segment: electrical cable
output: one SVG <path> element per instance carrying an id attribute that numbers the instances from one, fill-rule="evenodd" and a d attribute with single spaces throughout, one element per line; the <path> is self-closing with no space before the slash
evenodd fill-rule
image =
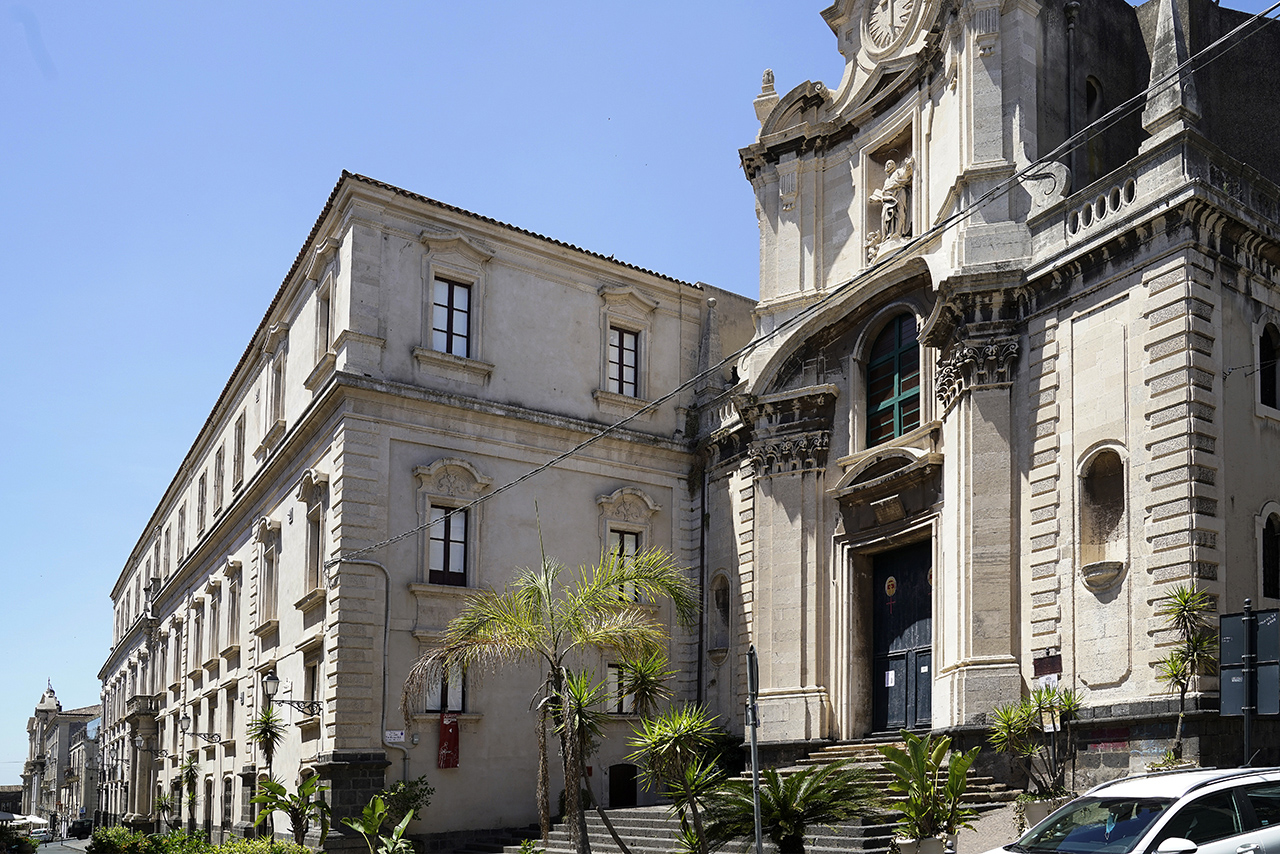
<path id="1" fill-rule="evenodd" d="M 925 232 L 911 238 L 887 257 L 872 264 L 845 282 L 834 287 L 825 295 L 722 359 L 719 363 L 693 376 L 667 393 L 646 403 L 631 414 L 608 426 L 521 476 L 464 504 L 450 509 L 444 516 L 425 522 L 394 536 L 331 559 L 323 563 L 326 569 L 345 561 L 360 557 L 413 536 L 430 527 L 508 491 L 572 457 L 722 370 L 778 335 L 808 320 L 856 286 L 874 277 L 920 247 L 939 237 L 1009 191 L 1013 186 L 1065 153 L 1072 151 L 1090 136 L 1107 130 L 1146 103 L 1146 97 L 1186 71 L 1194 72 L 1207 66 L 1241 44 L 1249 34 L 1239 35 L 1248 27 L 1261 20 L 1271 21 L 1270 15 L 1280 8 L 1279 0 L 1266 9 L 1255 14 L 1178 65 L 1062 142 L 1040 158 L 1019 169 L 965 206 L 937 222 Z M 1226 45 L 1216 56 L 1208 54 Z"/>

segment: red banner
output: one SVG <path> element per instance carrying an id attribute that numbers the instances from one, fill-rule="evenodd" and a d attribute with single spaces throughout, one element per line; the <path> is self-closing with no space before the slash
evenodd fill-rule
<path id="1" fill-rule="evenodd" d="M 459 730 L 458 715 L 454 713 L 441 713 L 439 730 L 438 768 L 457 768 L 459 761 Z"/>

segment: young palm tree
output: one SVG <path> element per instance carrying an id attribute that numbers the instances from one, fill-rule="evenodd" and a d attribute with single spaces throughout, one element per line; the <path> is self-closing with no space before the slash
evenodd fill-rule
<path id="1" fill-rule="evenodd" d="M 319 775 L 314 775 L 307 778 L 299 787 L 296 793 L 290 794 L 281 783 L 271 779 L 263 780 L 258 787 L 258 793 L 251 801 L 263 807 L 254 823 L 255 827 L 265 821 L 275 812 L 283 812 L 289 818 L 294 841 L 300 846 L 305 846 L 305 837 L 314 819 L 320 826 L 319 843 L 322 847 L 328 833 L 330 821 L 330 808 L 322 796 L 327 787 L 321 785 Z"/>
<path id="2" fill-rule="evenodd" d="M 692 820 L 693 834 L 700 842 L 700 850 L 705 851 L 703 828 L 698 804 L 719 781 L 714 762 L 703 761 L 704 755 L 713 742 L 715 716 L 699 705 L 669 709 L 655 716 L 644 718 L 628 744 L 636 749 L 626 757 L 640 765 L 642 777 L 646 783 L 655 787 L 666 787 L 683 821 Z"/>
<path id="3" fill-rule="evenodd" d="M 1218 648 L 1217 637 L 1209 618 L 1212 602 L 1207 593 L 1190 585 L 1177 585 L 1157 608 L 1156 615 L 1164 619 L 1167 628 L 1173 631 L 1179 640 L 1165 657 L 1157 661 L 1157 678 L 1179 693 L 1179 709 L 1172 752 L 1174 757 L 1181 758 L 1186 696 L 1196 676 L 1216 672 Z"/>
<path id="4" fill-rule="evenodd" d="M 263 707 L 260 713 L 249 721 L 246 732 L 249 741 L 263 751 L 268 775 L 271 773 L 272 762 L 275 750 L 283 739 L 286 731 L 286 725 L 272 704 L 268 702 Z"/>
<path id="5" fill-rule="evenodd" d="M 804 837 L 809 825 L 828 824 L 869 816 L 879 805 L 881 797 L 879 791 L 862 770 L 843 761 L 809 768 L 782 777 L 775 769 L 764 769 L 761 774 L 760 804 L 763 833 L 777 846 L 778 854 L 805 854 Z M 734 840 L 754 839 L 754 807 L 752 785 L 749 780 L 733 779 L 707 801 L 706 839 L 714 851 Z"/>
<path id="6" fill-rule="evenodd" d="M 179 765 L 178 776 L 187 791 L 188 817 L 188 832 L 194 832 L 196 819 L 196 792 L 199 779 L 199 767 L 193 752 Z"/>
<path id="7" fill-rule="evenodd" d="M 667 680 L 677 672 L 669 669 L 669 662 L 665 651 L 656 651 L 649 655 L 639 657 L 629 662 L 622 672 L 619 685 L 620 693 L 632 698 L 635 714 L 644 717 L 649 717 L 656 712 L 660 703 L 670 697 L 670 691 L 666 686 Z"/>
<path id="8" fill-rule="evenodd" d="M 401 706 L 407 720 L 420 704 L 425 688 L 447 673 L 497 669 L 513 663 L 537 663 L 546 674 L 533 702 L 537 710 L 540 769 L 538 787 L 540 819 L 545 843 L 550 827 L 550 806 L 546 778 L 546 725 L 548 716 L 557 718 L 557 698 L 564 696 L 567 663 L 589 649 L 612 648 L 626 664 L 665 649 L 668 633 L 644 604 L 671 599 L 678 622 L 691 626 L 698 613 L 697 594 L 683 570 L 666 551 L 652 549 L 623 557 L 616 550 L 605 554 L 597 566 L 571 570 L 544 555 L 538 569 L 524 569 L 503 591 L 481 590 L 468 596 L 458 616 L 449 623 L 442 645 L 422 656 L 408 672 Z M 569 751 L 568 730 L 558 726 L 566 787 L 566 810 L 574 827 L 582 807 Z M 575 833 L 579 851 L 588 851 L 586 835 Z M 635 595 L 620 596 L 621 589 Z"/>

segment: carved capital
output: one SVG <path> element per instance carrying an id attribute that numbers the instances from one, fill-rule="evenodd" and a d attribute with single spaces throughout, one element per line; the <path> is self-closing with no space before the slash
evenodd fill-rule
<path id="1" fill-rule="evenodd" d="M 977 388 L 1005 385 L 1011 382 L 1014 364 L 1019 352 L 1019 343 L 1015 340 L 983 342 L 966 342 L 955 347 L 947 358 L 939 360 L 936 378 L 937 397 L 946 409 L 965 391 Z"/>
<path id="2" fill-rule="evenodd" d="M 769 475 L 815 470 L 825 466 L 831 431 L 817 431 L 777 436 L 754 442 L 750 448 L 749 455 L 757 477 Z"/>

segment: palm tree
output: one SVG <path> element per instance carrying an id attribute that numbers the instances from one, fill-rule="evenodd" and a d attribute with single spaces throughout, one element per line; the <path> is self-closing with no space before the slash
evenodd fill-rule
<path id="1" fill-rule="evenodd" d="M 645 605 L 670 598 L 679 624 L 692 625 L 698 613 L 697 593 L 671 555 L 661 549 L 650 549 L 634 555 L 621 556 L 617 550 L 604 554 L 598 565 L 569 571 L 563 564 L 544 555 L 538 569 L 524 569 L 500 592 L 490 589 L 473 592 L 446 629 L 443 643 L 420 658 L 409 671 L 402 698 L 402 710 L 408 720 L 428 687 L 445 673 L 496 670 L 511 663 L 537 663 L 545 674 L 532 704 L 538 713 L 539 770 L 538 789 L 540 821 L 545 844 L 550 828 L 550 806 L 547 776 L 546 726 L 548 717 L 558 718 L 557 698 L 563 697 L 569 662 L 586 650 L 612 648 L 626 664 L 665 649 L 668 633 Z M 566 728 L 558 726 L 566 787 L 566 809 L 575 827 L 581 807 Z M 575 832 L 579 851 L 588 851 L 586 835 Z"/>
<path id="2" fill-rule="evenodd" d="M 713 743 L 716 718 L 700 705 L 669 709 L 658 715 L 642 719 L 629 744 L 636 749 L 626 757 L 642 767 L 642 780 L 654 787 L 666 787 L 683 821 L 691 818 L 694 836 L 699 840 L 700 850 L 705 851 L 704 835 L 698 803 L 722 780 L 714 763 L 704 760 L 704 756 Z"/>
<path id="3" fill-rule="evenodd" d="M 1177 585 L 1156 609 L 1156 616 L 1163 618 L 1167 629 L 1172 630 L 1179 640 L 1165 657 L 1157 661 L 1157 678 L 1179 693 L 1179 709 L 1172 752 L 1174 758 L 1181 758 L 1186 696 L 1192 683 L 1197 676 L 1217 672 L 1218 640 L 1209 619 L 1212 602 L 1207 593 L 1190 585 Z"/>
<path id="4" fill-rule="evenodd" d="M 322 847 L 328 833 L 330 821 L 330 808 L 322 796 L 327 787 L 321 785 L 319 775 L 312 775 L 305 780 L 294 794 L 288 793 L 284 786 L 275 780 L 267 779 L 259 783 L 257 795 L 251 801 L 263 806 L 254 824 L 255 827 L 263 822 L 273 813 L 278 811 L 286 814 L 290 821 L 292 834 L 296 844 L 303 847 L 312 819 L 319 823 L 320 829 L 319 843 Z"/>
<path id="5" fill-rule="evenodd" d="M 196 791 L 199 778 L 199 767 L 193 752 L 179 765 L 178 776 L 187 791 L 188 815 L 188 832 L 193 833 L 195 828 L 196 816 Z"/>
<path id="6" fill-rule="evenodd" d="M 246 732 L 249 741 L 263 751 L 268 775 L 270 775 L 274 752 L 284 737 L 286 730 L 286 725 L 269 700 L 263 707 L 260 713 L 249 721 Z"/>
<path id="7" fill-rule="evenodd" d="M 670 697 L 670 691 L 666 686 L 667 680 L 677 672 L 669 669 L 669 662 L 664 651 L 654 651 L 654 653 L 634 659 L 622 670 L 619 687 L 621 694 L 632 697 L 635 714 L 646 718 L 656 713 L 659 703 Z"/>
<path id="8" fill-rule="evenodd" d="M 804 837 L 809 825 L 835 823 L 871 815 L 881 803 L 880 792 L 863 771 L 843 761 L 807 768 L 784 777 L 775 769 L 764 769 L 761 774 L 760 807 L 763 833 L 777 846 L 778 854 L 805 854 Z M 706 839 L 715 851 L 734 839 L 754 839 L 754 806 L 752 785 L 749 780 L 735 779 L 729 781 L 707 801 Z"/>

